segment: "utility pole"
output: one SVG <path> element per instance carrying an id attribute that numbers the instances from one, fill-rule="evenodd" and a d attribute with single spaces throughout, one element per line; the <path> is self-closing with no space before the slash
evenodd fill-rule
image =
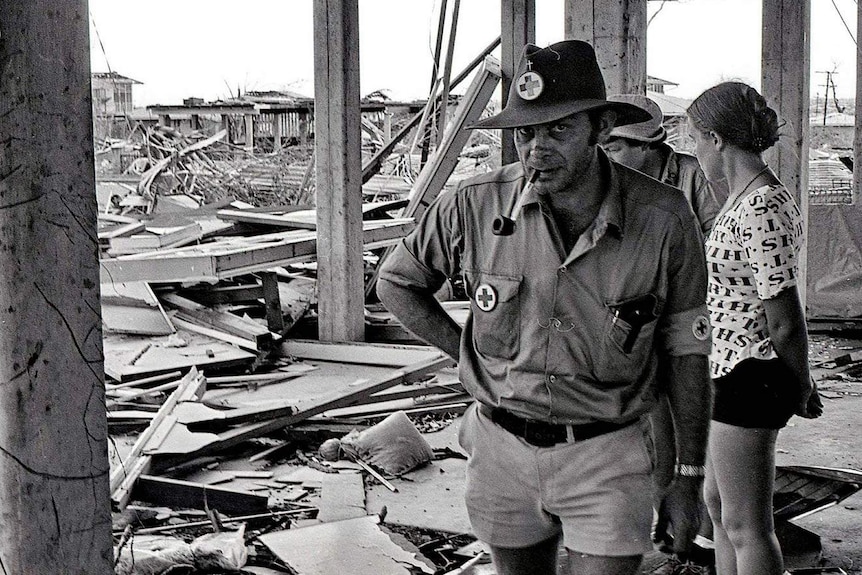
<path id="1" fill-rule="evenodd" d="M 826 124 L 826 120 L 828 101 L 829 88 L 831 80 L 832 71 L 819 71 L 815 73 L 826 75 L 825 83 L 821 85 L 824 89 L 823 115 L 822 124 L 824 127 Z"/>
<path id="2" fill-rule="evenodd" d="M 0 395 L 0 572 L 11 574 L 109 575 L 113 573 L 107 428 L 102 345 L 99 271 L 87 0 L 0 0 L 0 161 Z"/>
<path id="3" fill-rule="evenodd" d="M 824 89 L 823 116 L 823 125 L 826 126 L 826 118 L 828 109 L 829 95 L 831 88 L 833 101 L 837 112 L 842 113 L 845 109 L 840 106 L 838 102 L 834 78 L 834 77 L 838 73 L 834 71 L 818 71 L 817 74 L 826 74 L 825 84 L 821 85 Z"/>

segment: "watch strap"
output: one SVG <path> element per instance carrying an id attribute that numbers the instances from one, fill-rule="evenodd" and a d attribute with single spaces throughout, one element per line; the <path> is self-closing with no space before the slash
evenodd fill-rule
<path id="1" fill-rule="evenodd" d="M 675 475 L 685 477 L 705 477 L 705 465 L 696 465 L 679 463 L 675 465 Z"/>

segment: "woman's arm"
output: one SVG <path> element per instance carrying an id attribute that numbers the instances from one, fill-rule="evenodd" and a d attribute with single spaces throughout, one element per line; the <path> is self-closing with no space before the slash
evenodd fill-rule
<path id="1" fill-rule="evenodd" d="M 798 401 L 796 413 L 803 417 L 818 417 L 822 412 L 822 405 L 810 375 L 808 359 L 808 337 L 805 319 L 796 287 L 792 286 L 783 290 L 774 298 L 763 300 L 769 332 L 775 350 L 778 356 L 792 371 L 796 376 L 798 388 Z"/>

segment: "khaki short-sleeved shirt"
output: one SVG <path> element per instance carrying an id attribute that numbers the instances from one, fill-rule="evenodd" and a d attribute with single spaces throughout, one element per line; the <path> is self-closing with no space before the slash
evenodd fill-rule
<path id="1" fill-rule="evenodd" d="M 396 249 L 382 266 L 381 279 L 432 294 L 448 278 L 462 273 L 468 295 L 472 298 L 471 312 L 462 335 L 459 368 L 463 385 L 481 403 L 505 408 L 527 417 L 563 423 L 581 423 L 599 420 L 624 422 L 646 413 L 654 403 L 656 371 L 660 355 L 708 355 L 710 344 L 705 302 L 707 281 L 702 236 L 690 206 L 681 194 L 668 192 L 666 185 L 610 161 L 600 152 L 602 167 L 609 183 L 606 197 L 594 222 L 580 237 L 570 253 L 566 253 L 554 219 L 537 194 L 525 199 L 513 236 L 493 236 L 492 221 L 512 205 L 513 196 L 523 188 L 526 178 L 518 163 L 462 182 L 456 190 L 442 194 L 429 208 L 419 225 Z M 644 320 L 636 336 L 631 334 L 631 323 Z"/>
<path id="2" fill-rule="evenodd" d="M 700 168 L 696 157 L 675 151 L 667 144 L 662 144 L 666 159 L 659 180 L 681 190 L 690 204 L 701 225 L 701 229 L 704 235 L 708 235 L 725 198 L 719 198 Z"/>

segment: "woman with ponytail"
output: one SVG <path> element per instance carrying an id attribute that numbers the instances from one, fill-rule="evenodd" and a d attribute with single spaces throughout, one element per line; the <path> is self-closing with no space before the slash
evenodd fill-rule
<path id="1" fill-rule="evenodd" d="M 799 255 L 804 243 L 803 219 L 792 193 L 780 182 L 761 156 L 780 139 L 777 114 L 754 88 L 740 82 L 725 82 L 703 92 L 686 111 L 695 143 L 695 154 L 708 180 L 715 182 L 726 180 L 730 193 L 715 222 L 706 243 L 709 274 L 708 303 L 713 336 L 710 363 L 715 393 L 706 471 L 705 498 L 714 526 L 717 571 L 719 575 L 782 575 L 782 555 L 774 531 L 772 499 L 775 470 L 775 446 L 778 433 L 793 414 L 809 418 L 820 416 L 823 407 L 809 371 L 807 329 L 797 287 Z"/>

